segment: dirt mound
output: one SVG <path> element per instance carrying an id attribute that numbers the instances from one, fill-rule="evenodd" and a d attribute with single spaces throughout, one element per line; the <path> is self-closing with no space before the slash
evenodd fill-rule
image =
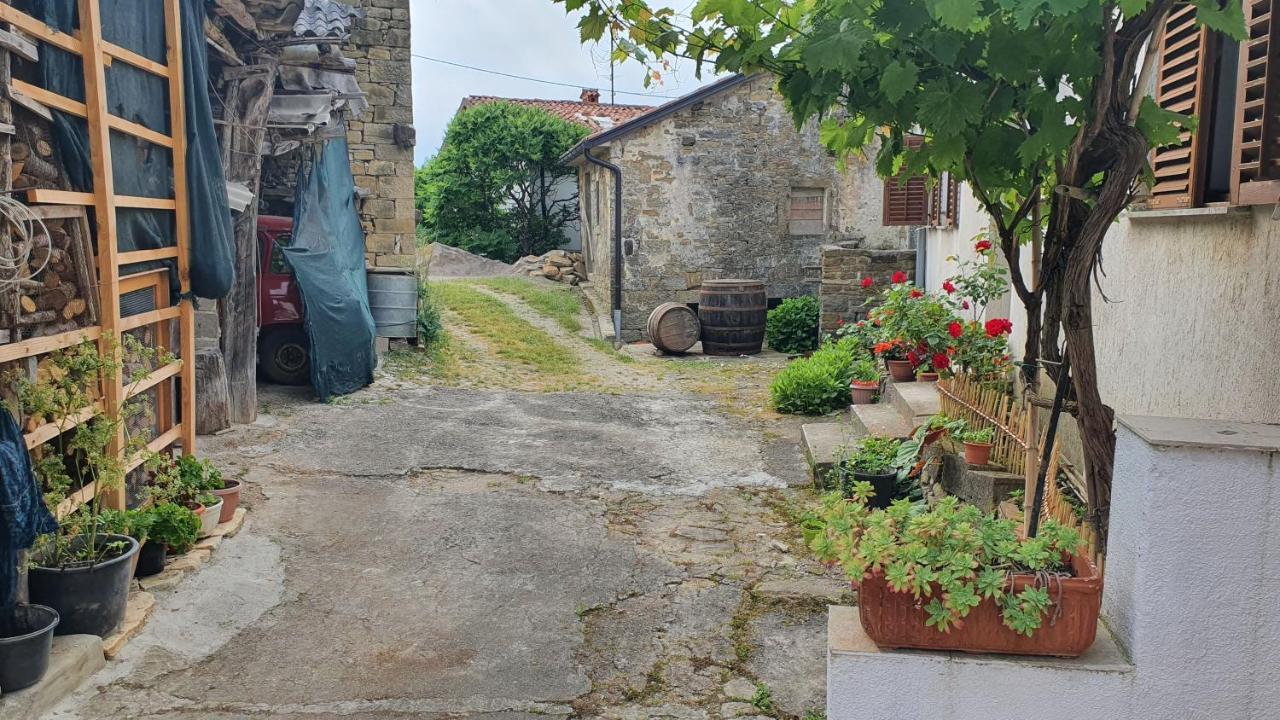
<path id="1" fill-rule="evenodd" d="M 452 278 L 485 277 L 511 274 L 511 266 L 499 261 L 477 255 L 464 250 L 436 242 L 429 244 L 426 249 L 427 259 L 427 275 L 432 278 Z"/>

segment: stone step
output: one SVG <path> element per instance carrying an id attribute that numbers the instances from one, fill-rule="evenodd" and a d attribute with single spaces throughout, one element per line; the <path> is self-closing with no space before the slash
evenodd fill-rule
<path id="1" fill-rule="evenodd" d="M 894 406 L 882 402 L 877 404 L 850 405 L 850 424 L 858 437 L 867 436 L 898 438 L 907 438 L 914 427 L 905 420 Z"/>
<path id="2" fill-rule="evenodd" d="M 818 486 L 820 480 L 833 468 L 838 450 L 864 436 L 865 432 L 859 430 L 849 423 L 839 422 L 805 424 L 801 426 L 801 432 L 805 455 L 811 470 L 811 477 Z"/>
<path id="3" fill-rule="evenodd" d="M 882 404 L 892 405 L 904 420 L 913 428 L 940 411 L 940 401 L 935 382 L 918 382 L 896 383 L 888 381 L 882 396 Z"/>
<path id="4" fill-rule="evenodd" d="M 38 718 L 58 704 L 84 681 L 106 665 L 102 639 L 93 635 L 67 635 L 54 638 L 47 672 L 40 681 L 31 687 L 3 694 L 0 698 L 0 718 Z"/>

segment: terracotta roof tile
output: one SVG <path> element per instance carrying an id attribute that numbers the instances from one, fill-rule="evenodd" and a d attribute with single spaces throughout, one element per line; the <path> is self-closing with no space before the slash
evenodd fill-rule
<path id="1" fill-rule="evenodd" d="M 540 108 L 558 117 L 586 128 L 593 133 L 602 132 L 654 109 L 650 106 L 599 103 L 565 100 L 506 98 L 491 96 L 468 96 L 461 104 L 459 111 L 483 104 L 495 102 L 506 102 Z"/>

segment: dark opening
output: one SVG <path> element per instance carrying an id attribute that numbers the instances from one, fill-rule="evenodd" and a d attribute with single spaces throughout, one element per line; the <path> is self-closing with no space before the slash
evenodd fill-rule
<path id="1" fill-rule="evenodd" d="M 1239 53 L 1239 42 L 1219 33 L 1212 44 L 1214 49 L 1213 66 L 1213 94 L 1209 104 L 1205 168 L 1204 200 L 1209 203 L 1229 200 L 1236 108 L 1237 80 Z"/>

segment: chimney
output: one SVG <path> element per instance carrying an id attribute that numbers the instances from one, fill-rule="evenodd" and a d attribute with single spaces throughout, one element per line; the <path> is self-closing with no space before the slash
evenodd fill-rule
<path id="1" fill-rule="evenodd" d="M 583 103 L 593 103 L 598 104 L 600 101 L 600 91 L 595 88 L 582 88 L 580 98 Z"/>

